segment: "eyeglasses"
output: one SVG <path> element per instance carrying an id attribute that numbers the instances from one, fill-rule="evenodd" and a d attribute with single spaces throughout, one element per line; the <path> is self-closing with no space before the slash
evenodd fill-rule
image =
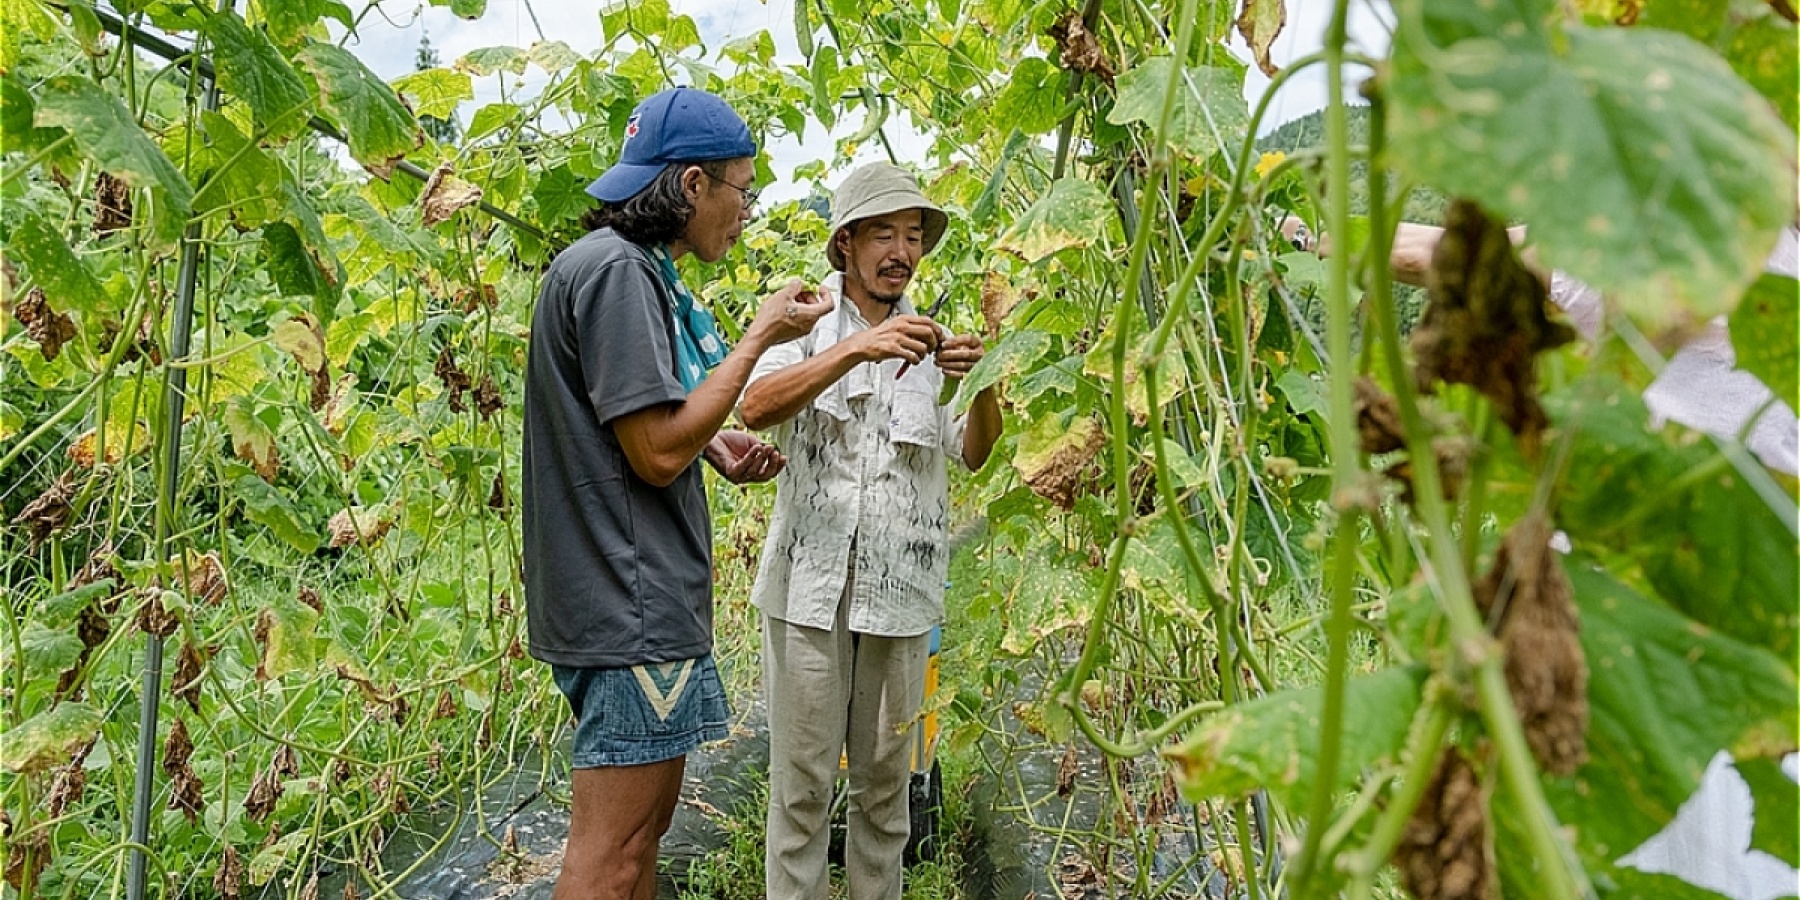
<path id="1" fill-rule="evenodd" d="M 744 186 L 737 185 L 702 168 L 701 170 L 710 179 L 739 191 L 742 195 L 742 208 L 749 211 L 757 202 L 761 191 Z"/>

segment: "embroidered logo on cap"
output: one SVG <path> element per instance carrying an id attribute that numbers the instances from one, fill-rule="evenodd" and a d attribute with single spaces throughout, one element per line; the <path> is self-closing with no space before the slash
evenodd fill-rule
<path id="1" fill-rule="evenodd" d="M 634 112 L 629 119 L 624 133 L 626 142 L 628 141 L 639 133 L 639 122 L 640 114 Z"/>

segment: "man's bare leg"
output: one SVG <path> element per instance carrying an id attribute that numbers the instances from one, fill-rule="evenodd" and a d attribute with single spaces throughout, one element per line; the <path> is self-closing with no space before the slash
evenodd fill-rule
<path id="1" fill-rule="evenodd" d="M 660 838 L 670 826 L 685 770 L 685 757 L 639 766 L 574 769 L 571 824 L 563 862 L 552 900 L 654 900 L 656 889 L 656 862 Z"/>

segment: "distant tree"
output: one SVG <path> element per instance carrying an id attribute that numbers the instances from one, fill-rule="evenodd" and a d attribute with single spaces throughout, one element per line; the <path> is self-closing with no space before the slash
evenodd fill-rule
<path id="1" fill-rule="evenodd" d="M 459 123 L 453 118 L 447 119 L 429 115 L 419 115 L 418 120 L 421 127 L 434 141 L 444 144 L 453 144 L 459 142 L 461 136 Z M 415 57 L 415 71 L 422 71 L 439 67 L 441 63 L 440 57 L 430 41 L 428 33 L 422 30 L 421 38 Z"/>

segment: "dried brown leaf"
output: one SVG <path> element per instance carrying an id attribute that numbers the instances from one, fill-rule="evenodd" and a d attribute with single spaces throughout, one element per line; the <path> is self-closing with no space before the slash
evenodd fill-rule
<path id="1" fill-rule="evenodd" d="M 25 329 L 28 335 L 39 344 L 41 354 L 46 361 L 53 361 L 59 356 L 63 345 L 75 337 L 77 330 L 70 315 L 52 310 L 41 288 L 35 287 L 13 307 L 13 315 Z"/>
<path id="2" fill-rule="evenodd" d="M 234 846 L 227 842 L 213 880 L 213 890 L 223 900 L 240 900 L 242 883 L 244 876 L 244 867 Z"/>
<path id="3" fill-rule="evenodd" d="M 72 471 L 65 471 L 42 493 L 31 501 L 11 520 L 14 525 L 25 526 L 30 536 L 31 552 L 35 553 L 39 546 L 54 532 L 67 524 L 73 512 L 71 504 L 75 494 L 75 485 Z"/>
<path id="4" fill-rule="evenodd" d="M 475 399 L 476 407 L 481 417 L 485 421 L 489 419 L 504 408 L 504 400 L 500 390 L 491 373 L 484 375 L 481 381 L 475 390 Z"/>
<path id="5" fill-rule="evenodd" d="M 1079 10 L 1071 8 L 1065 11 L 1048 30 L 1047 34 L 1055 41 L 1060 50 L 1060 60 L 1065 69 L 1093 75 L 1110 87 L 1115 83 L 1116 71 L 1112 63 L 1105 55 L 1092 31 L 1086 25 Z"/>
<path id="6" fill-rule="evenodd" d="M 1068 797 L 1073 791 L 1079 768 L 1079 758 L 1074 745 L 1070 744 L 1066 749 L 1058 767 L 1056 782 L 1056 791 L 1059 797 Z"/>
<path id="7" fill-rule="evenodd" d="M 420 200 L 422 223 L 428 227 L 447 221 L 459 210 L 479 202 L 482 196 L 481 188 L 454 175 L 452 165 L 446 161 L 435 168 L 427 181 Z"/>
<path id="8" fill-rule="evenodd" d="M 1407 890 L 1418 900 L 1493 900 L 1499 895 L 1489 815 L 1489 796 L 1473 766 L 1458 748 L 1452 747 L 1441 758 L 1393 853 L 1393 861 Z"/>
<path id="9" fill-rule="evenodd" d="M 170 690 L 172 695 L 186 702 L 193 711 L 199 712 L 198 702 L 202 677 L 208 655 L 189 640 L 183 643 L 178 655 L 177 662 L 171 681 Z"/>
<path id="10" fill-rule="evenodd" d="M 1532 753 L 1544 770 L 1555 775 L 1572 774 L 1588 758 L 1585 737 L 1589 716 L 1587 689 L 1588 672 L 1579 639 L 1579 623 L 1573 601 L 1573 588 L 1549 543 L 1553 529 L 1548 517 L 1536 512 L 1519 521 L 1505 537 L 1491 570 L 1473 586 L 1475 600 L 1504 647 L 1506 680 Z"/>
<path id="11" fill-rule="evenodd" d="M 1548 319 L 1548 286 L 1520 260 L 1502 222 L 1492 219 L 1474 202 L 1458 198 L 1450 206 L 1443 235 L 1434 250 L 1427 278 L 1431 300 L 1410 341 L 1417 360 L 1416 375 L 1421 392 L 1434 390 L 1437 381 L 1470 385 L 1487 397 L 1529 455 L 1535 454 L 1548 419 L 1536 395 L 1535 354 L 1572 341 L 1577 335 L 1569 325 Z"/>
<path id="12" fill-rule="evenodd" d="M 1240 13 L 1234 24 L 1251 49 L 1258 68 L 1266 75 L 1272 78 L 1279 74 L 1280 68 L 1271 58 L 1270 48 L 1287 22 L 1286 0 L 1244 0 Z"/>
<path id="13" fill-rule="evenodd" d="M 92 228 L 95 235 L 103 235 L 130 227 L 133 214 L 133 204 L 129 186 L 109 172 L 103 172 L 97 177 L 94 187 L 94 218 Z"/>
<path id="14" fill-rule="evenodd" d="M 434 364 L 434 373 L 449 391 L 448 406 L 454 412 L 464 412 L 467 408 L 462 395 L 472 388 L 473 382 L 470 376 L 458 367 L 451 347 L 447 345 L 441 351 Z"/>

